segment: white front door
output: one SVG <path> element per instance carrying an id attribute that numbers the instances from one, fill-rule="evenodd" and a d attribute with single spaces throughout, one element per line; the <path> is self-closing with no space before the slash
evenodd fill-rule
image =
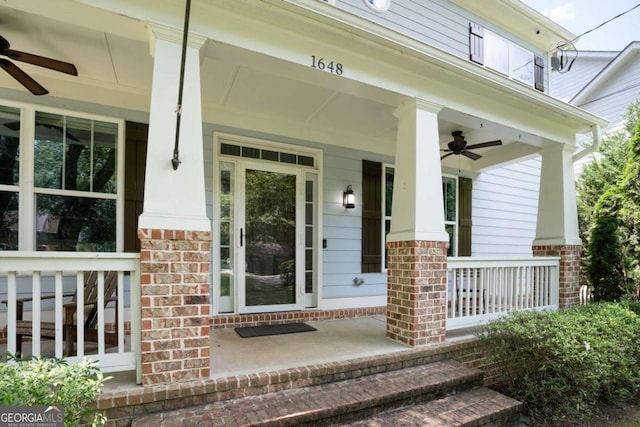
<path id="1" fill-rule="evenodd" d="M 225 138 L 220 144 L 214 186 L 214 255 L 212 282 L 214 309 L 216 313 L 256 313 L 297 310 L 317 306 L 319 229 L 318 224 L 318 174 L 315 169 L 316 159 L 308 155 L 277 151 L 280 145 L 256 148 L 255 144 L 248 148 Z"/>
<path id="2" fill-rule="evenodd" d="M 255 165 L 239 164 L 240 188 L 244 189 L 238 199 L 238 268 L 237 274 L 238 308 L 240 313 L 270 312 L 300 309 L 304 300 L 304 289 L 300 266 L 304 255 L 301 244 L 304 237 L 301 217 L 304 204 L 300 173 L 294 169 L 283 167 L 265 169 Z"/>

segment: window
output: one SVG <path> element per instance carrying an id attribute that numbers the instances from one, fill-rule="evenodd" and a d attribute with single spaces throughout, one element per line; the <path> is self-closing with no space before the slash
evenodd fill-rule
<path id="1" fill-rule="evenodd" d="M 476 24 L 470 23 L 470 60 L 504 74 L 510 78 L 521 82 L 529 86 L 533 86 L 540 91 L 544 91 L 544 62 L 542 58 L 534 55 L 529 51 L 487 30 Z"/>
<path id="2" fill-rule="evenodd" d="M 20 171 L 19 167 L 20 149 L 20 110 L 16 108 L 0 106 L 0 161 L 0 250 L 18 250 L 19 210 L 19 183 Z"/>
<path id="3" fill-rule="evenodd" d="M 386 268 L 386 237 L 390 230 L 393 193 L 394 166 L 363 160 L 363 207 L 362 230 L 362 272 L 379 272 Z M 472 179 L 453 176 L 443 176 L 442 181 L 445 228 L 449 236 L 448 256 L 471 256 L 471 201 Z M 379 239 L 374 238 L 375 230 L 378 230 Z M 376 212 L 376 202 L 378 207 Z"/>
<path id="4" fill-rule="evenodd" d="M 457 229 L 457 218 L 458 206 L 457 177 L 442 176 L 443 197 L 444 211 L 445 228 L 449 236 L 449 246 L 447 256 L 453 256 L 457 254 L 457 238 L 458 234 Z"/>
<path id="5" fill-rule="evenodd" d="M 2 221 L 0 229 L 0 249 L 11 250 L 92 251 L 103 252 L 117 251 L 117 206 L 119 193 L 118 178 L 118 152 L 121 124 L 115 121 L 65 114 L 24 106 L 21 113 L 20 108 L 0 107 L 0 139 L 2 150 L 0 157 L 0 217 Z M 22 169 L 18 170 L 20 153 L 29 153 L 23 160 Z M 33 139 L 28 141 L 21 140 L 20 135 L 33 135 Z M 19 205 L 18 201 L 24 201 L 25 206 Z"/>

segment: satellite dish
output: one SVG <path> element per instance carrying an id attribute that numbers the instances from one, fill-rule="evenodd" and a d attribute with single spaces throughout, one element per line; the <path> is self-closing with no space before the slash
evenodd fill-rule
<path id="1" fill-rule="evenodd" d="M 370 8 L 372 10 L 378 12 L 384 12 L 389 9 L 391 2 L 391 0 L 363 0 L 366 6 Z"/>

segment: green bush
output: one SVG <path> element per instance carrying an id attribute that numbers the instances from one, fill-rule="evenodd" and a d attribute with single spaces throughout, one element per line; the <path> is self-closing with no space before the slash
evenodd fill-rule
<path id="1" fill-rule="evenodd" d="M 37 405 L 64 406 L 64 426 L 77 426 L 82 424 L 97 425 L 103 425 L 106 421 L 104 414 L 96 409 L 96 399 L 105 380 L 102 373 L 93 362 L 85 360 L 79 363 L 68 364 L 62 359 L 35 358 L 30 360 L 20 360 L 12 359 L 7 363 L 0 363 L 0 406 L 24 405 L 29 406 Z"/>
<path id="2" fill-rule="evenodd" d="M 489 360 L 501 368 L 499 390 L 523 402 L 528 414 L 540 423 L 581 419 L 592 414 L 599 403 L 619 404 L 637 395 L 640 388 L 640 317 L 623 305 L 606 303 L 588 305 L 558 312 L 520 312 L 487 325 L 481 337 L 487 348 Z"/>

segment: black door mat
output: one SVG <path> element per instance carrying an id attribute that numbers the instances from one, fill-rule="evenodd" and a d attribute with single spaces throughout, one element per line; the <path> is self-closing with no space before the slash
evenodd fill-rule
<path id="1" fill-rule="evenodd" d="M 317 329 L 305 323 L 285 323 L 287 324 L 268 325 L 234 328 L 240 337 L 245 338 L 264 336 L 285 334 L 303 332 L 316 331 Z"/>

